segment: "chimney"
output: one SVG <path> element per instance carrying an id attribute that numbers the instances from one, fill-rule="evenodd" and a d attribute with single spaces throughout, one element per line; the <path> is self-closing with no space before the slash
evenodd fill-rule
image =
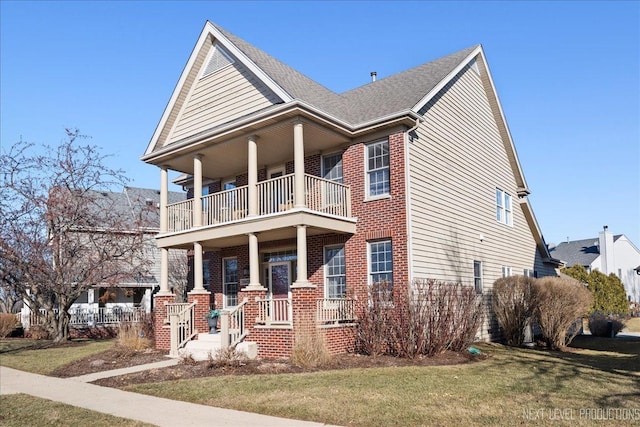
<path id="1" fill-rule="evenodd" d="M 608 226 L 605 225 L 602 232 L 599 233 L 599 242 L 598 240 L 600 254 L 601 258 L 601 266 L 600 271 L 607 275 L 611 273 L 615 273 L 614 253 L 613 248 L 613 237 L 612 233 L 608 230 Z"/>
<path id="2" fill-rule="evenodd" d="M 371 78 L 371 81 L 374 82 L 376 81 L 377 73 L 376 71 L 372 71 L 370 74 Z"/>

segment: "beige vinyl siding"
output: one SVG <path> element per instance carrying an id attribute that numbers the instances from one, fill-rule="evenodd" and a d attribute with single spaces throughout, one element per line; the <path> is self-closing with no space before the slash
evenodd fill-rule
<path id="1" fill-rule="evenodd" d="M 238 60 L 234 59 L 234 63 L 196 81 L 180 113 L 168 142 L 172 143 L 205 130 L 251 113 L 280 102 L 279 98 L 242 65 Z M 201 73 L 202 62 L 198 67 L 198 79 Z"/>
<path id="2" fill-rule="evenodd" d="M 189 93 L 188 88 L 192 87 L 194 82 L 198 76 L 209 51 L 213 45 L 213 39 L 210 37 L 205 46 L 199 51 L 192 67 L 189 71 L 181 92 L 176 100 L 175 104 L 159 137 L 158 144 L 164 146 L 168 144 L 168 138 L 180 111 Z M 157 149 L 157 145 L 154 149 Z"/>
<path id="3" fill-rule="evenodd" d="M 516 191 L 517 186 L 507 153 L 481 80 L 477 73 L 467 67 L 420 111 L 425 120 L 416 131 L 417 135 L 409 144 L 409 163 L 412 264 L 413 277 L 457 281 L 473 286 L 473 260 L 483 262 L 483 285 L 486 292 L 501 275 L 501 266 L 511 266 L 514 274 L 521 274 L 524 268 L 536 268 L 542 274 L 542 262 L 536 265 L 537 251 L 536 244 L 519 204 Z M 495 191 L 497 187 L 512 196 L 513 227 L 496 221 Z"/>

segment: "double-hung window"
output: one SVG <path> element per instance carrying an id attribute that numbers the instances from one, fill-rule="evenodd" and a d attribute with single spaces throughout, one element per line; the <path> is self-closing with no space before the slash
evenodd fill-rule
<path id="1" fill-rule="evenodd" d="M 393 286 L 392 248 L 391 240 L 381 240 L 381 241 L 368 242 L 369 248 L 369 264 L 370 284 L 386 284 L 388 290 L 391 290 Z"/>
<path id="2" fill-rule="evenodd" d="M 480 261 L 474 261 L 473 267 L 474 277 L 474 286 L 476 294 L 482 294 L 483 292 L 482 268 L 482 262 Z"/>
<path id="3" fill-rule="evenodd" d="M 366 181 L 367 197 L 373 198 L 383 196 L 390 194 L 390 189 L 389 144 L 387 139 L 366 145 Z"/>
<path id="4" fill-rule="evenodd" d="M 503 266 L 501 267 L 502 273 L 502 278 L 507 277 L 512 275 L 512 268 L 509 266 Z"/>
<path id="5" fill-rule="evenodd" d="M 223 258 L 223 283 L 225 299 L 225 307 L 230 307 L 238 305 L 238 267 L 237 258 L 233 257 L 234 258 Z"/>
<path id="6" fill-rule="evenodd" d="M 346 294 L 346 273 L 345 250 L 344 245 L 338 246 L 328 246 L 324 248 L 325 274 L 325 294 L 326 298 L 343 298 Z"/>
<path id="7" fill-rule="evenodd" d="M 322 174 L 323 178 L 332 181 L 340 183 L 344 182 L 343 181 L 343 171 L 342 154 L 343 153 L 339 152 L 322 156 Z"/>
<path id="8" fill-rule="evenodd" d="M 536 272 L 532 269 L 523 269 L 523 275 L 527 277 L 535 277 L 537 276 Z"/>
<path id="9" fill-rule="evenodd" d="M 501 223 L 508 225 L 513 225 L 512 198 L 509 194 L 502 190 L 496 188 L 496 220 Z"/>

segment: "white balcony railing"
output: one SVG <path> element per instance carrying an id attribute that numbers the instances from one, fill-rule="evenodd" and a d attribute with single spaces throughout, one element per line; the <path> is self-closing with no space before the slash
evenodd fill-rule
<path id="1" fill-rule="evenodd" d="M 208 195 L 202 198 L 203 225 L 211 225 L 221 223 L 229 222 L 245 218 L 248 212 L 248 186 L 245 186 Z"/>
<path id="2" fill-rule="evenodd" d="M 258 193 L 258 207 L 260 216 L 288 210 L 293 208 L 294 204 L 294 174 L 287 175 L 259 182 L 257 185 Z"/>
<path id="3" fill-rule="evenodd" d="M 306 207 L 312 210 L 338 216 L 351 217 L 350 188 L 346 185 L 314 176 L 305 174 Z"/>
<path id="4" fill-rule="evenodd" d="M 287 325 L 291 324 L 292 318 L 291 307 L 292 309 L 291 299 L 287 298 L 269 298 L 265 299 L 255 299 L 258 306 L 258 315 L 256 321 L 258 323 L 268 325 Z"/>
<path id="5" fill-rule="evenodd" d="M 193 199 L 188 200 L 168 205 L 168 231 L 184 231 L 192 228 L 193 224 Z"/>
<path id="6" fill-rule="evenodd" d="M 318 298 L 317 303 L 316 318 L 319 323 L 336 323 L 353 321 L 356 319 L 355 312 L 355 300 L 351 298 Z"/>
<path id="7" fill-rule="evenodd" d="M 328 180 L 315 176 L 305 174 L 305 204 L 308 209 L 325 214 L 346 217 L 351 217 L 351 205 L 350 188 L 346 185 Z M 245 186 L 212 194 L 202 197 L 201 201 L 202 205 L 203 225 L 212 225 L 230 222 L 246 218 L 248 214 L 248 186 Z M 287 211 L 293 209 L 295 203 L 294 194 L 294 174 L 290 174 L 257 183 L 258 215 L 267 215 Z M 193 208 L 194 198 L 184 201 L 168 205 L 168 231 L 173 232 L 190 230 L 193 226 Z"/>

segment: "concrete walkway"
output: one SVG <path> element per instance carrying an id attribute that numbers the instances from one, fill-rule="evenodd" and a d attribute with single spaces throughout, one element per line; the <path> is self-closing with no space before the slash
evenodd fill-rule
<path id="1" fill-rule="evenodd" d="M 259 426 L 266 427 L 286 427 L 290 426 L 313 427 L 325 426 L 326 424 L 281 418 L 233 410 L 200 405 L 144 395 L 86 383 L 80 377 L 64 379 L 34 374 L 0 366 L 0 395 L 22 393 L 99 412 L 161 426 L 173 427 L 178 426 L 220 426 L 249 427 Z"/>
<path id="2" fill-rule="evenodd" d="M 68 378 L 68 379 L 83 382 L 92 382 L 100 379 L 113 377 L 123 375 L 154 369 L 156 369 L 173 366 L 177 365 L 180 361 L 180 359 L 174 358 L 163 361 L 146 364 L 111 370 L 82 375 Z"/>

